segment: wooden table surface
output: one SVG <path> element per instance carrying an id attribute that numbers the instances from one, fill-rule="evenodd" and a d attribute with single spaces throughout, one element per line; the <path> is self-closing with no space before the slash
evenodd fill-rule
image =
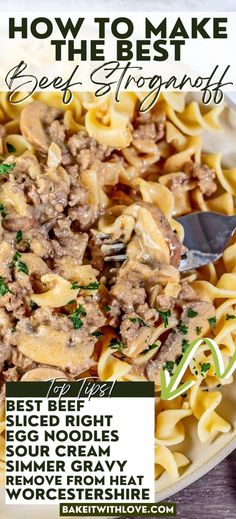
<path id="1" fill-rule="evenodd" d="M 180 492 L 172 496 L 168 501 L 177 503 L 177 518 L 182 519 L 236 519 L 236 449 L 232 454 L 211 471 L 199 480 Z"/>

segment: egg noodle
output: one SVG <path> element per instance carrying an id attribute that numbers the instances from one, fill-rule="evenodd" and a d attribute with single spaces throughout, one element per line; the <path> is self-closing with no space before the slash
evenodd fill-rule
<path id="1" fill-rule="evenodd" d="M 146 93 L 123 93 L 118 104 L 111 95 L 100 98 L 91 93 L 74 93 L 71 105 L 64 105 L 58 93 L 36 93 L 20 104 L 10 104 L 7 93 L 0 93 L 0 213 L 0 319 L 3 355 L 1 380 L 3 384 L 0 414 L 0 471 L 4 481 L 4 381 L 9 380 L 44 380 L 55 377 L 66 377 L 71 380 L 94 375 L 102 380 L 137 381 L 154 380 L 156 389 L 156 424 L 155 439 L 156 479 L 165 471 L 172 478 L 178 478 L 181 470 L 189 464 L 188 453 L 179 452 L 178 447 L 185 439 L 185 419 L 192 416 L 196 419 L 199 442 L 213 441 L 218 433 L 227 433 L 232 426 L 216 412 L 222 398 L 219 385 L 232 383 L 232 378 L 221 381 L 216 377 L 211 352 L 205 343 L 201 345 L 184 376 L 184 380 L 196 380 L 196 384 L 184 395 L 169 401 L 161 401 L 158 358 L 172 374 L 180 356 L 172 349 L 176 347 L 175 334 L 183 351 L 188 346 L 191 323 L 194 323 L 195 336 L 212 337 L 219 346 L 226 365 L 235 351 L 236 317 L 236 242 L 232 241 L 218 263 L 180 274 L 178 270 L 184 231 L 174 217 L 196 211 L 214 211 L 228 215 L 235 214 L 236 170 L 223 168 L 221 153 L 202 153 L 202 133 L 222 131 L 220 119 L 224 106 L 203 107 L 196 101 L 187 102 L 184 93 L 164 93 L 150 111 L 139 114 L 138 105 Z M 104 261 L 105 257 L 126 254 L 127 260 Z"/>

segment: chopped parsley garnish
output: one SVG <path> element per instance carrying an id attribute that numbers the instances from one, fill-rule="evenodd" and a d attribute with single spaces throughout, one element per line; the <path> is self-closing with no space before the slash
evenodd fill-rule
<path id="1" fill-rule="evenodd" d="M 210 363 L 204 363 L 200 364 L 201 366 L 201 373 L 205 373 L 210 369 L 211 365 Z"/>
<path id="2" fill-rule="evenodd" d="M 178 325 L 179 332 L 184 335 L 186 335 L 188 332 L 188 326 L 187 326 L 183 323 L 184 322 L 180 320 L 179 324 Z"/>
<path id="3" fill-rule="evenodd" d="M 156 343 L 152 343 L 154 344 L 149 345 L 149 347 L 142 352 L 141 355 L 143 355 L 147 353 L 153 349 L 155 349 L 158 345 Z"/>
<path id="4" fill-rule="evenodd" d="M 110 312 L 111 310 L 111 306 L 107 305 L 105 306 L 104 307 L 104 311 L 106 312 Z"/>
<path id="5" fill-rule="evenodd" d="M 168 361 L 164 364 L 163 368 L 169 372 L 170 376 L 174 375 L 173 374 L 173 371 L 175 363 L 174 361 Z"/>
<path id="6" fill-rule="evenodd" d="M 13 257 L 13 262 L 19 262 L 17 261 L 21 258 L 21 254 L 17 251 L 17 253 L 16 251 Z"/>
<path id="7" fill-rule="evenodd" d="M 121 353 L 123 353 L 123 351 L 126 347 L 123 343 L 123 342 L 115 338 L 112 338 L 109 344 L 110 349 L 116 350 Z"/>
<path id="8" fill-rule="evenodd" d="M 6 212 L 3 204 L 1 202 L 0 207 L 0 213 L 2 217 L 5 217 L 7 213 Z"/>
<path id="9" fill-rule="evenodd" d="M 37 304 L 32 300 L 30 300 L 29 305 L 32 310 L 37 310 L 35 309 L 39 308 Z"/>
<path id="10" fill-rule="evenodd" d="M 226 320 L 235 319 L 236 317 L 236 316 L 232 314 L 228 314 L 227 312 L 226 316 Z"/>
<path id="11" fill-rule="evenodd" d="M 14 327 L 11 329 L 11 333 L 15 333 L 16 331 L 16 327 Z"/>
<path id="12" fill-rule="evenodd" d="M 168 322 L 168 317 L 172 316 L 171 315 L 171 313 L 170 309 L 166 311 L 165 312 L 160 310 L 158 310 L 160 317 L 162 320 L 164 324 L 165 329 L 168 325 L 169 321 Z"/>
<path id="13" fill-rule="evenodd" d="M 72 282 L 71 288 L 74 289 L 92 290 L 97 290 L 99 287 L 99 283 L 97 282 L 92 282 L 87 285 L 80 285 L 76 282 L 74 282 L 73 284 Z"/>
<path id="14" fill-rule="evenodd" d="M 19 272 L 24 272 L 22 273 L 28 274 L 28 267 L 25 263 L 21 261 L 21 254 L 17 251 L 14 255 L 13 257 L 12 266 L 17 268 Z"/>
<path id="15" fill-rule="evenodd" d="M 74 289 L 75 290 L 79 288 L 79 286 L 77 282 L 73 282 L 71 285 L 71 289 Z"/>
<path id="16" fill-rule="evenodd" d="M 17 267 L 19 272 L 23 272 L 24 274 L 28 275 L 28 267 L 25 263 L 20 260 L 19 260 L 17 264 Z"/>
<path id="17" fill-rule="evenodd" d="M 82 306 L 84 305 L 79 304 L 78 308 L 75 309 L 73 313 L 69 316 L 75 329 L 79 329 L 83 326 L 83 322 L 80 318 L 79 315 L 84 316 L 84 318 L 87 314 L 85 308 Z"/>
<path id="18" fill-rule="evenodd" d="M 16 148 L 10 143 L 7 142 L 6 145 L 7 149 L 9 153 L 14 153 L 16 152 Z"/>
<path id="19" fill-rule="evenodd" d="M 202 327 L 197 326 L 196 329 L 197 336 L 198 335 L 200 335 L 202 330 Z"/>
<path id="20" fill-rule="evenodd" d="M 198 314 L 198 312 L 197 312 L 191 308 L 188 308 L 187 315 L 189 318 L 193 318 L 197 316 Z"/>
<path id="21" fill-rule="evenodd" d="M 79 318 L 76 312 L 74 312 L 70 317 L 71 320 L 74 328 L 76 329 L 80 329 L 83 325 L 83 321 Z"/>
<path id="22" fill-rule="evenodd" d="M 211 327 L 214 328 L 216 325 L 216 317 L 212 317 L 208 319 L 208 321 Z"/>
<path id="23" fill-rule="evenodd" d="M 11 292 L 4 280 L 4 279 L 1 275 L 0 277 L 0 296 L 4 296 L 6 293 Z"/>
<path id="24" fill-rule="evenodd" d="M 134 324 L 139 324 L 141 326 L 148 326 L 143 319 L 142 319 L 138 317 L 136 319 L 136 317 L 134 318 L 129 318 L 130 321 Z"/>
<path id="25" fill-rule="evenodd" d="M 11 173 L 12 169 L 13 170 L 15 166 L 15 164 L 0 164 L 0 175 L 3 175 Z"/>
<path id="26" fill-rule="evenodd" d="M 80 315 L 84 316 L 84 318 L 87 314 L 87 313 L 83 305 L 79 304 L 78 308 L 76 310 L 77 314 Z"/>
<path id="27" fill-rule="evenodd" d="M 19 230 L 18 232 L 17 230 L 16 238 L 16 242 L 19 243 L 22 239 L 23 238 L 23 234 L 21 230 Z"/>
<path id="28" fill-rule="evenodd" d="M 190 345 L 190 342 L 188 340 L 184 339 L 183 338 L 182 345 L 182 351 L 184 354 L 189 347 Z"/>
<path id="29" fill-rule="evenodd" d="M 103 335 L 103 333 L 101 331 L 97 330 L 93 332 L 92 335 L 98 338 L 102 337 Z"/>
<path id="30" fill-rule="evenodd" d="M 74 312 L 69 316 L 72 322 L 74 329 L 80 329 L 83 325 L 83 321 L 79 318 L 77 313 L 75 309 L 75 312 Z"/>

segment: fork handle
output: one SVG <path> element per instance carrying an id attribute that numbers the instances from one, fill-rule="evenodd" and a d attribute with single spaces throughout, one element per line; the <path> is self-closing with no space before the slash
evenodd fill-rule
<path id="1" fill-rule="evenodd" d="M 231 229 L 234 230 L 236 227 L 236 215 L 230 215 L 232 216 L 227 216 L 228 220 L 230 224 Z"/>

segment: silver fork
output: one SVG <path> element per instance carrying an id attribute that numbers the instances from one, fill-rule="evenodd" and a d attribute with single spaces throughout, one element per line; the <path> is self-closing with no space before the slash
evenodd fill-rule
<path id="1" fill-rule="evenodd" d="M 198 268 L 202 266 L 218 260 L 222 255 L 236 227 L 236 215 L 232 216 L 223 215 L 218 213 L 210 212 L 195 212 L 175 219 L 184 227 L 185 234 L 184 243 L 188 250 L 182 257 L 179 268 L 180 272 Z M 104 254 L 104 258 L 105 262 L 115 261 L 116 262 L 122 262 L 128 258 L 125 253 L 126 245 L 122 242 L 117 241 L 111 244 L 102 244 L 101 249 Z M 98 233 L 101 240 L 110 238 L 108 234 Z"/>

